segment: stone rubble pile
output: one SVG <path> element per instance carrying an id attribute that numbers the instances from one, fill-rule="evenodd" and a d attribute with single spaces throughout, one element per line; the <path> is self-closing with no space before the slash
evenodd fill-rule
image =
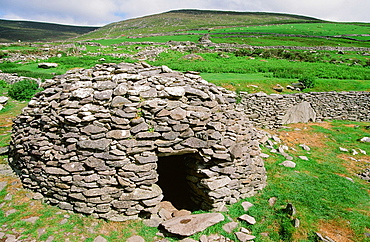
<path id="1" fill-rule="evenodd" d="M 15 120 L 8 162 L 20 177 L 25 187 L 42 194 L 47 202 L 65 209 L 115 221 L 134 219 L 147 213 L 156 214 L 164 197 L 162 189 L 157 183 L 158 179 L 157 164 L 159 157 L 172 155 L 175 159 L 186 155 L 186 179 L 193 201 L 199 209 L 223 210 L 225 204 L 235 203 L 241 198 L 252 196 L 266 185 L 266 174 L 259 147 L 260 141 L 265 139 L 266 134 L 254 128 L 243 113 L 240 107 L 235 104 L 237 94 L 209 83 L 193 73 L 184 74 L 172 71 L 166 66 L 156 67 L 143 63 L 130 64 L 129 63 L 97 65 L 91 69 L 74 69 L 43 83 L 44 91 L 37 94 Z"/>
<path id="2" fill-rule="evenodd" d="M 15 73 L 11 74 L 7 73 L 3 73 L 0 69 L 0 80 L 4 80 L 6 83 L 11 84 L 15 84 L 13 83 L 18 82 L 24 80 L 33 80 L 37 82 L 39 84 L 41 83 L 41 79 L 38 79 L 29 77 L 19 76 Z"/>

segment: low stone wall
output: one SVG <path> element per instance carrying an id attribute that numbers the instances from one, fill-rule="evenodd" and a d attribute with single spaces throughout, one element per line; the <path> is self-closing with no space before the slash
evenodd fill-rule
<path id="1" fill-rule="evenodd" d="M 314 121 L 322 121 L 325 119 L 359 121 L 370 121 L 370 116 L 369 112 L 370 108 L 370 92 L 313 92 L 309 93 L 286 94 L 284 95 L 274 94 L 268 95 L 264 93 L 249 94 L 241 93 L 241 104 L 243 109 L 250 119 L 256 126 L 268 128 L 277 128 L 287 123 L 286 120 L 289 110 L 301 103 L 305 102 L 309 103 L 315 114 L 314 116 L 304 118 Z M 301 115 L 299 112 L 295 114 Z"/>

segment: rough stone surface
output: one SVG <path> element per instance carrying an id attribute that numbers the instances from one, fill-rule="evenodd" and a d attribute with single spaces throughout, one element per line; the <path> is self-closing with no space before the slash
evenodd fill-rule
<path id="1" fill-rule="evenodd" d="M 174 218 L 166 221 L 162 223 L 162 224 L 167 231 L 171 233 L 176 234 L 183 236 L 189 236 L 202 231 L 211 226 L 220 222 L 224 220 L 224 215 L 217 213 L 211 213 L 207 214 L 198 214 L 179 217 Z"/>
<path id="2" fill-rule="evenodd" d="M 292 161 L 288 160 L 285 161 L 279 164 L 280 165 L 291 168 L 295 168 L 296 167 L 296 163 Z"/>
<path id="3" fill-rule="evenodd" d="M 39 63 L 38 66 L 40 68 L 47 69 L 54 68 L 58 67 L 58 64 L 56 63 Z"/>
<path id="4" fill-rule="evenodd" d="M 248 211 L 251 206 L 252 208 L 253 204 L 252 203 L 245 201 L 246 202 L 242 202 L 242 204 L 241 204 L 244 210 L 244 211 Z"/>
<path id="5" fill-rule="evenodd" d="M 316 120 L 316 114 L 314 110 L 309 102 L 305 101 L 287 110 L 286 113 L 283 117 L 282 123 L 284 124 L 297 123 L 306 123 L 310 121 L 315 122 Z"/>
<path id="6" fill-rule="evenodd" d="M 106 242 L 109 241 L 100 235 L 96 237 L 93 242 Z"/>
<path id="7" fill-rule="evenodd" d="M 250 241 L 256 238 L 255 236 L 251 235 L 241 232 L 236 232 L 235 234 L 239 240 L 239 241 L 243 242 Z"/>
<path id="8" fill-rule="evenodd" d="M 249 215 L 245 214 L 241 216 L 240 215 L 239 219 L 245 221 L 250 224 L 252 224 L 252 225 L 256 223 L 256 222 L 255 218 Z"/>
<path id="9" fill-rule="evenodd" d="M 5 182 L 0 182 L 0 191 L 1 191 L 6 188 L 7 184 L 7 182 L 3 181 Z"/>
<path id="10" fill-rule="evenodd" d="M 25 187 L 44 196 L 45 202 L 67 210 L 91 215 L 95 217 L 116 221 L 135 219 L 142 214 L 157 213 L 156 208 L 163 198 L 163 189 L 158 184 L 158 157 L 184 157 L 192 161 L 186 164 L 186 177 L 183 182 L 189 188 L 191 201 L 198 209 L 209 210 L 220 210 L 242 198 L 252 196 L 266 185 L 266 173 L 260 153 L 259 141 L 266 136 L 264 132 L 256 129 L 236 103 L 236 94 L 223 88 L 207 82 L 194 73 L 187 74 L 171 71 L 167 68 L 151 66 L 146 63 L 99 64 L 90 69 L 72 69 L 65 74 L 46 81 L 42 84 L 43 90 L 34 97 L 14 121 L 13 132 L 9 155 L 9 164 L 21 179 Z"/>
<path id="11" fill-rule="evenodd" d="M 133 236 L 132 236 L 125 241 L 127 242 L 145 242 L 145 241 L 141 236 L 135 235 Z"/>
<path id="12" fill-rule="evenodd" d="M 4 146 L 6 147 L 0 147 L 0 155 L 4 155 L 8 154 L 9 148 L 9 146 Z"/>
<path id="13" fill-rule="evenodd" d="M 235 222 L 230 222 L 226 224 L 222 227 L 227 233 L 232 233 L 232 231 L 238 227 L 239 223 Z"/>
<path id="14" fill-rule="evenodd" d="M 370 142 L 370 137 L 364 137 L 359 140 L 362 142 Z"/>
<path id="15" fill-rule="evenodd" d="M 6 104 L 9 99 L 8 97 L 4 96 L 0 96 L 0 104 Z"/>

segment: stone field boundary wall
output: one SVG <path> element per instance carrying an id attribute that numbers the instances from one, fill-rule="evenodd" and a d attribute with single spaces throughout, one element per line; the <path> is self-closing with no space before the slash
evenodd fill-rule
<path id="1" fill-rule="evenodd" d="M 240 104 L 247 115 L 254 124 L 259 127 L 272 128 L 277 128 L 288 123 L 292 123 L 291 116 L 296 116 L 294 122 L 322 121 L 325 120 L 344 120 L 365 122 L 370 121 L 370 92 L 311 92 L 309 93 L 283 94 L 285 95 L 275 94 L 268 95 L 264 93 L 258 93 L 252 94 L 240 93 L 241 99 Z"/>

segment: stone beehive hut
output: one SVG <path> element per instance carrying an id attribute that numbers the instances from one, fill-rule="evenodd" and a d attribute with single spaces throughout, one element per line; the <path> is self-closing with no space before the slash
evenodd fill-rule
<path id="1" fill-rule="evenodd" d="M 96 217 L 119 221 L 150 213 L 155 213 L 159 203 L 163 200 L 171 201 L 177 208 L 198 209 L 221 209 L 226 204 L 235 203 L 238 199 L 251 196 L 266 185 L 266 176 L 263 162 L 260 157 L 259 141 L 265 135 L 252 127 L 241 110 L 237 110 L 234 93 L 209 83 L 194 73 L 184 74 L 172 71 L 167 67 L 154 67 L 144 63 L 132 64 L 123 63 L 97 65 L 91 69 L 74 69 L 43 84 L 44 90 L 34 97 L 15 120 L 14 125 L 9 159 L 12 167 L 20 177 L 25 187 L 42 194 L 47 202 L 65 209 L 92 215 Z"/>

